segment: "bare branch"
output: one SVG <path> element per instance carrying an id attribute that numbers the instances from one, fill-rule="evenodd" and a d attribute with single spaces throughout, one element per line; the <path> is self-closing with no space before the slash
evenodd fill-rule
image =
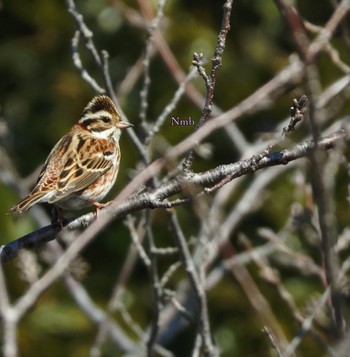
<path id="1" fill-rule="evenodd" d="M 295 42 L 300 56 L 304 62 L 305 70 L 305 83 L 307 95 L 310 101 L 309 118 L 312 136 L 315 143 L 319 140 L 321 133 L 318 123 L 323 121 L 324 113 L 323 108 L 316 107 L 317 99 L 321 92 L 321 86 L 319 73 L 314 61 L 317 54 L 323 47 L 324 43 L 329 40 L 341 20 L 345 15 L 350 6 L 350 1 L 343 1 L 334 13 L 325 28 L 315 41 L 310 46 L 301 17 L 295 7 L 291 6 L 286 0 L 276 0 L 277 3 L 284 12 L 286 16 Z M 321 247 L 323 255 L 323 261 L 327 285 L 331 286 L 331 299 L 335 333 L 340 337 L 343 333 L 343 325 L 339 292 L 334 285 L 336 279 L 338 267 L 337 257 L 334 253 L 332 248 L 336 241 L 337 235 L 335 225 L 334 211 L 330 205 L 329 191 L 325 184 L 323 176 L 323 160 L 320 156 L 320 152 L 315 151 L 310 152 L 312 187 L 317 204 L 318 212 L 318 219 L 321 233 L 322 241 Z"/>
<path id="2" fill-rule="evenodd" d="M 78 47 L 79 46 L 80 32 L 78 29 L 75 33 L 74 37 L 72 39 L 72 54 L 73 62 L 76 67 L 79 71 L 82 77 L 85 81 L 89 83 L 94 90 L 99 93 L 105 93 L 105 89 L 98 85 L 98 84 L 90 75 L 84 67 L 81 60 Z"/>
<path id="3" fill-rule="evenodd" d="M 290 109 L 291 120 L 290 121 L 287 127 L 284 127 L 282 131 L 282 135 L 285 135 L 290 132 L 294 130 L 297 123 L 303 120 L 306 109 L 307 103 L 308 102 L 307 98 L 304 94 L 299 100 L 294 99 L 293 101 L 293 105 Z"/>
<path id="4" fill-rule="evenodd" d="M 226 38 L 230 28 L 230 20 L 233 0 L 227 0 L 223 6 L 223 18 L 215 49 L 214 54 L 211 60 L 212 62 L 212 67 L 210 75 L 207 75 L 202 65 L 203 54 L 194 53 L 193 57 L 194 59 L 192 63 L 197 67 L 199 73 L 204 79 L 206 87 L 206 97 L 204 106 L 202 111 L 202 115 L 198 124 L 196 130 L 204 125 L 208 119 L 213 109 L 213 102 L 215 86 L 218 72 L 222 65 L 222 58 L 225 47 Z M 194 157 L 194 152 L 191 150 L 185 160 L 183 167 L 184 171 L 188 173 L 192 170 L 192 164 Z"/>
<path id="5" fill-rule="evenodd" d="M 249 159 L 240 161 L 232 164 L 220 166 L 202 173 L 197 173 L 190 176 L 185 175 L 179 179 L 177 178 L 163 184 L 147 193 L 142 193 L 121 203 L 122 197 L 126 197 L 137 187 L 139 182 L 145 182 L 154 175 L 155 170 L 160 170 L 163 161 L 159 159 L 142 171 L 134 180 L 122 192 L 111 204 L 101 211 L 101 219 L 95 222 L 99 227 L 102 222 L 102 217 L 107 218 L 103 213 L 108 213 L 108 221 L 116 218 L 141 209 L 163 207 L 159 202 L 183 191 L 183 185 L 194 185 L 202 187 L 210 187 L 224 180 L 226 183 L 238 177 L 269 167 L 277 165 L 285 165 L 297 159 L 308 156 L 315 149 L 315 143 L 311 140 L 298 145 L 293 148 L 277 152 L 265 153 L 260 156 L 254 156 Z M 2 263 L 12 259 L 17 255 L 19 250 L 52 240 L 57 233 L 63 229 L 59 224 L 53 224 L 16 240 L 3 246 L 0 255 Z M 319 140 L 317 146 L 319 149 L 328 150 L 334 148 L 336 144 L 342 140 L 347 139 L 347 132 L 344 128 Z M 65 229 L 71 230 L 86 226 L 94 220 L 94 214 L 89 213 L 71 221 L 64 222 Z M 91 236 L 88 241 L 92 239 Z"/>
<path id="6" fill-rule="evenodd" d="M 199 326 L 199 333 L 201 337 L 201 349 L 203 356 L 209 357 L 218 356 L 218 351 L 216 347 L 213 343 L 210 327 L 207 302 L 205 292 L 199 278 L 198 273 L 191 256 L 184 236 L 174 211 L 168 210 L 167 211 L 169 218 L 171 232 L 178 247 L 182 263 L 188 275 L 197 300 L 199 313 L 199 318 L 198 322 Z"/>
<path id="7" fill-rule="evenodd" d="M 148 128 L 147 122 L 146 120 L 148 104 L 148 94 L 151 81 L 149 74 L 150 64 L 150 60 L 152 55 L 153 49 L 153 36 L 160 24 L 162 17 L 163 19 L 164 8 L 166 4 L 167 0 L 160 0 L 158 6 L 156 17 L 153 19 L 152 24 L 148 29 L 148 38 L 146 44 L 145 52 L 145 56 L 143 61 L 144 69 L 144 80 L 143 87 L 140 93 L 141 101 L 141 107 L 140 112 L 141 124 L 147 134 Z M 140 1 L 139 3 L 142 8 L 148 4 Z"/>

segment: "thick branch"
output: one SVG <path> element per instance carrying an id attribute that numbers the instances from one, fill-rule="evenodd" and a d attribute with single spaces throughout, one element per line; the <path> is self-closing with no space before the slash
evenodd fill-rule
<path id="1" fill-rule="evenodd" d="M 285 165 L 292 161 L 309 155 L 315 147 L 314 141 L 310 140 L 289 149 L 277 152 L 266 153 L 256 156 L 227 165 L 222 165 L 207 171 L 179 177 L 167 182 L 152 190 L 132 197 L 113 207 L 113 215 L 114 219 L 124 216 L 129 213 L 148 208 L 169 208 L 183 203 L 187 200 L 166 201 L 166 199 L 180 193 L 188 194 L 188 187 L 194 186 L 202 188 L 199 195 L 204 193 L 208 189 L 213 190 L 221 187 L 225 184 L 233 179 L 264 168 L 277 165 Z M 55 239 L 56 234 L 63 229 L 59 224 L 51 224 L 14 241 L 0 247 L 0 259 L 2 263 L 11 260 L 16 257 L 20 249 L 26 249 L 31 248 L 45 242 Z M 318 148 L 324 150 L 328 150 L 344 139 L 349 140 L 349 135 L 345 129 L 342 129 L 322 138 L 318 142 Z M 78 218 L 65 223 L 64 229 L 73 230 L 79 228 L 85 227 L 94 220 L 94 213 L 88 213 Z M 148 180 L 148 175 L 145 175 L 144 181 Z"/>

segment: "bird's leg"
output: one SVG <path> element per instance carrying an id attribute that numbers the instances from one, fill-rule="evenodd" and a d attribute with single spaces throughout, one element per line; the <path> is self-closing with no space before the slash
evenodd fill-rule
<path id="1" fill-rule="evenodd" d="M 91 201 L 91 205 L 92 204 L 96 207 L 96 211 L 93 213 L 95 213 L 95 217 L 97 220 L 100 210 L 102 209 L 109 205 L 109 202 L 105 203 L 101 203 L 96 201 Z"/>
<path id="2" fill-rule="evenodd" d="M 63 229 L 64 225 L 64 218 L 62 214 L 62 210 L 58 207 L 54 205 L 51 212 L 52 212 L 52 217 L 51 224 L 54 224 L 59 223 L 62 229 Z"/>

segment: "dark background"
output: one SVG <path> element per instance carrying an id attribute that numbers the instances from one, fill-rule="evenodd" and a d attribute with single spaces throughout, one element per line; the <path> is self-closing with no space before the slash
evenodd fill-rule
<path id="1" fill-rule="evenodd" d="M 81 111 L 95 93 L 82 78 L 72 62 L 70 42 L 75 30 L 75 24 L 63 1 L 53 0 L 8 0 L 0 2 L 0 85 L 1 145 L 6 149 L 21 177 L 27 177 L 42 164 L 54 144 L 78 119 Z M 223 110 L 231 108 L 272 77 L 287 64 L 294 45 L 285 22 L 272 1 L 251 0 L 247 1 L 234 1 L 230 30 L 223 59 L 223 66 L 218 75 L 215 102 Z M 97 329 L 77 307 L 59 281 L 40 298 L 22 323 L 18 338 L 22 356 L 87 356 Z M 210 315 L 214 333 L 222 348 L 222 356 L 267 356 L 274 355 L 267 339 L 261 332 L 261 327 L 244 296 L 231 278 L 225 278 L 208 296 Z M 213 53 L 222 17 L 222 1 L 182 1 L 168 1 L 162 31 L 167 42 L 185 72 L 190 68 L 193 52 L 203 52 L 208 59 Z M 88 0 L 76 3 L 93 33 L 96 46 L 109 52 L 111 77 L 117 90 L 127 73 L 144 51 L 145 30 L 130 25 L 117 10 L 112 1 Z M 113 222 L 82 254 L 91 267 L 82 281 L 98 304 L 105 304 L 131 241 L 128 233 L 121 221 Z M 270 188 L 275 197 L 267 200 L 263 208 L 243 222 L 239 229 L 254 238 L 256 227 L 263 225 L 277 230 L 287 221 L 294 188 L 289 178 L 285 176 Z M 281 120 L 287 117 L 292 98 L 302 94 L 302 88 L 292 88 L 289 92 L 263 111 L 242 121 L 238 124 L 249 139 L 273 131 Z M 152 297 L 148 274 L 140 261 L 128 284 L 127 301 L 133 317 L 142 327 L 146 327 L 152 315 Z M 147 117 L 150 122 L 160 113 L 172 97 L 178 86 L 161 59 L 157 54 L 151 62 L 151 87 Z M 28 212 L 17 218 L 5 214 L 20 198 L 17 193 L 0 183 L 0 207 L 1 245 L 37 228 Z M 212 158 L 196 162 L 195 170 L 201 170 L 239 159 L 234 150 L 228 153 L 228 138 L 220 131 L 208 138 L 213 146 Z M 319 282 L 306 279 L 297 281 L 291 272 L 285 270 L 283 278 L 302 309 L 312 293 L 318 296 Z M 125 134 L 121 140 L 122 152 L 122 164 L 113 197 L 130 179 L 137 157 L 136 149 Z M 328 1 L 299 1 L 298 6 L 302 15 L 314 24 L 324 25 L 333 9 Z M 142 77 L 134 88 L 119 100 L 128 118 L 138 130 Z M 7 280 L 12 299 L 20 296 L 27 286 L 19 277 L 15 261 L 6 265 Z M 171 344 L 177 356 L 188 356 L 193 342 L 193 328 L 189 328 Z M 160 209 L 153 212 L 157 244 L 167 246 L 169 237 Z M 260 287 L 266 294 L 288 333 L 290 320 L 284 306 L 274 305 L 273 289 L 263 282 Z M 184 97 L 173 114 L 183 117 L 192 116 L 197 123 L 202 111 Z M 320 60 L 322 86 L 329 85 L 340 72 L 330 64 L 329 58 L 325 57 Z M 338 209 L 340 229 L 347 224 L 348 216 L 344 181 L 340 181 Z M 162 133 L 172 145 L 187 136 L 194 128 L 173 129 L 165 124 Z M 184 229 L 189 235 L 196 232 L 191 213 L 184 207 L 179 212 Z M 101 85 L 101 77 L 88 53 L 82 46 L 81 55 L 85 66 Z M 313 356 L 320 351 L 312 339 L 305 338 L 303 356 Z M 203 80 L 198 77 L 193 83 L 204 95 L 205 91 Z M 123 2 L 138 11 L 137 1 Z M 335 38 L 341 54 L 347 50 Z M 115 346 L 105 356 L 116 356 Z"/>

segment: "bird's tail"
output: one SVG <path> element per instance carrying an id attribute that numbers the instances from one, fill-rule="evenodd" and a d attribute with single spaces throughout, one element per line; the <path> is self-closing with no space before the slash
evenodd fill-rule
<path id="1" fill-rule="evenodd" d="M 38 191 L 36 192 L 32 193 L 23 199 L 10 209 L 9 208 L 9 213 L 21 213 L 26 211 L 30 208 L 36 203 L 40 201 L 40 200 L 45 193 Z"/>

